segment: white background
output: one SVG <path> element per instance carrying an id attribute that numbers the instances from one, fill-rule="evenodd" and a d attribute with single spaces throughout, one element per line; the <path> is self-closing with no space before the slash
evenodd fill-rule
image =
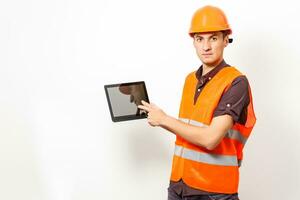
<path id="1" fill-rule="evenodd" d="M 131 81 L 146 80 L 150 100 L 160 106 L 170 115 L 177 116 L 184 79 L 187 73 L 197 69 L 200 64 L 192 45 L 192 41 L 187 34 L 192 14 L 198 8 L 209 3 L 220 7 L 225 11 L 232 26 L 234 42 L 225 49 L 225 58 L 226 62 L 237 67 L 248 76 L 253 92 L 256 113 L 258 120 L 252 135 L 245 148 L 245 158 L 241 169 L 240 196 L 242 200 L 294 200 L 299 198 L 300 176 L 300 148 L 299 107 L 300 62 L 299 49 L 300 39 L 299 6 L 297 1 L 261 1 L 257 0 L 245 1 L 232 0 L 224 1 L 181 1 L 167 0 L 163 1 L 119 0 L 53 0 L 49 1 L 35 0 L 1 0 L 0 5 L 0 200 L 71 200 L 126 199 L 161 200 L 166 199 L 173 149 L 174 136 L 163 129 L 150 127 L 145 120 L 116 123 L 111 122 L 103 85 Z"/>

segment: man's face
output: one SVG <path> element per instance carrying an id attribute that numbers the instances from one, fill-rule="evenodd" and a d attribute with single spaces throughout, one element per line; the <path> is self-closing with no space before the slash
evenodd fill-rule
<path id="1" fill-rule="evenodd" d="M 228 45 L 228 36 L 224 37 L 222 32 L 218 31 L 220 32 L 197 33 L 194 36 L 194 41 L 193 43 L 196 50 L 198 56 L 202 62 L 204 64 L 208 66 L 214 66 L 218 64 L 223 58 L 223 52 L 224 48 Z"/>

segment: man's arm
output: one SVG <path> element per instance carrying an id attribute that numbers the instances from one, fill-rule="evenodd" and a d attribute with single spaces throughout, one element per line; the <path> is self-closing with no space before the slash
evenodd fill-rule
<path id="1" fill-rule="evenodd" d="M 233 125 L 233 118 L 229 115 L 225 115 L 214 117 L 209 127 L 200 127 L 188 124 L 181 121 L 164 113 L 160 108 L 153 104 L 150 104 L 142 100 L 143 105 L 138 106 L 138 107 L 147 111 L 148 113 L 148 123 L 153 126 L 159 126 L 165 129 L 170 131 L 175 134 L 180 136 L 192 143 L 196 145 L 205 147 L 209 150 L 213 150 L 217 146 L 228 131 Z"/>

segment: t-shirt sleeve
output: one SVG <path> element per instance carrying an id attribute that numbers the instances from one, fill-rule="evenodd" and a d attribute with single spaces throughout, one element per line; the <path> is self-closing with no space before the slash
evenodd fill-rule
<path id="1" fill-rule="evenodd" d="M 223 115 L 227 114 L 231 116 L 232 116 L 234 122 L 237 122 L 241 124 L 245 124 L 247 116 L 247 107 L 250 101 L 248 87 L 249 84 L 247 78 L 244 76 L 238 76 L 232 83 L 229 89 L 223 94 L 219 103 L 217 107 L 214 112 L 214 117 Z"/>

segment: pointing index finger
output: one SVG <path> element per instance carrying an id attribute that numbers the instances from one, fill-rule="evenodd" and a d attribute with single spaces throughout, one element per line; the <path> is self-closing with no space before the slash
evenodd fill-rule
<path id="1" fill-rule="evenodd" d="M 149 108 L 146 106 L 140 105 L 137 107 L 143 110 L 147 110 L 145 111 L 149 112 Z"/>
<path id="2" fill-rule="evenodd" d="M 141 100 L 142 104 L 146 106 L 150 106 L 151 105 L 147 102 L 143 100 L 142 101 Z"/>

